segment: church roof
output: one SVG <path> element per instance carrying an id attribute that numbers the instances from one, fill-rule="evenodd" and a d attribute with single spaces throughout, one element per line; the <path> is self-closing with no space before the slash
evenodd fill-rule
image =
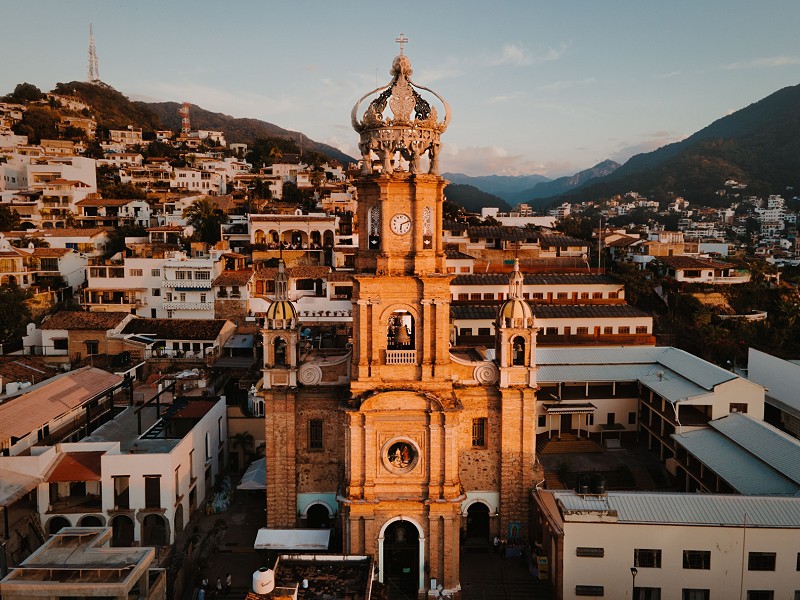
<path id="1" fill-rule="evenodd" d="M 270 303 L 265 315 L 268 320 L 276 320 L 297 319 L 297 312 L 292 302 L 288 300 L 276 300 Z"/>

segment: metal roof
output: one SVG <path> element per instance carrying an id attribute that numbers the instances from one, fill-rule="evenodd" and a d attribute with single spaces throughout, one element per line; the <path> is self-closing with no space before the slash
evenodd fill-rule
<path id="1" fill-rule="evenodd" d="M 659 369 L 655 372 L 650 372 L 639 379 L 641 383 L 673 404 L 679 402 L 706 395 L 710 393 L 709 390 L 678 374 L 667 369 Z"/>
<path id="2" fill-rule="evenodd" d="M 569 512 L 585 513 L 615 511 L 618 523 L 627 523 L 742 527 L 746 519 L 747 527 L 785 528 L 800 529 L 800 498 L 788 497 L 703 494 L 611 492 L 603 496 L 581 496 L 573 491 L 552 491 L 567 522 Z"/>
<path id="3" fill-rule="evenodd" d="M 659 357 L 669 348 L 646 346 L 623 346 L 619 347 L 543 347 L 537 348 L 537 363 L 540 367 L 544 365 L 590 365 L 645 364 L 657 362 Z"/>
<path id="4" fill-rule="evenodd" d="M 650 364 L 634 364 L 630 365 L 540 365 L 537 372 L 537 380 L 541 383 L 576 382 L 609 382 L 636 381 L 655 367 Z M 537 348 L 537 355 L 541 350 Z"/>
<path id="5" fill-rule="evenodd" d="M 659 362 L 665 366 L 709 390 L 722 383 L 738 378 L 737 375 L 680 349 L 669 347 L 659 358 Z"/>
<path id="6" fill-rule="evenodd" d="M 671 436 L 677 444 L 684 448 L 739 493 L 747 495 L 784 495 L 793 496 L 800 492 L 800 486 L 782 475 L 761 460 L 714 429 L 702 429 Z"/>
<path id="7" fill-rule="evenodd" d="M 741 413 L 732 413 L 724 417 L 711 421 L 709 424 L 728 438 L 776 470 L 795 483 L 800 485 L 800 441 L 768 424 Z"/>
<path id="8" fill-rule="evenodd" d="M 605 275 L 582 273 L 569 273 L 565 274 L 549 273 L 534 274 L 530 273 L 524 273 L 524 285 L 545 285 L 549 286 L 566 285 L 573 286 L 577 284 L 582 285 L 610 285 L 616 288 L 625 287 Z M 452 286 L 465 285 L 473 286 L 482 285 L 507 285 L 509 280 L 509 273 L 472 273 L 457 275 L 452 282 Z"/>

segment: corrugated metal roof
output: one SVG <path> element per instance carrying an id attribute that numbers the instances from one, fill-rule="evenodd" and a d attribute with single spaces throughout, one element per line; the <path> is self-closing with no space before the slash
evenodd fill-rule
<path id="1" fill-rule="evenodd" d="M 766 527 L 800 529 L 800 498 L 737 495 L 615 492 L 610 492 L 605 496 L 579 496 L 573 491 L 553 491 L 554 496 L 561 506 L 566 521 L 570 520 L 567 513 L 574 512 L 616 511 L 618 523 L 629 523 L 720 526 L 742 526 L 746 517 L 747 527 Z"/>
<path id="2" fill-rule="evenodd" d="M 606 365 L 656 363 L 658 359 L 668 348 L 662 347 L 640 346 L 623 347 L 543 347 L 537 348 L 537 363 L 540 367 L 544 365 L 587 365 L 591 364 Z"/>
<path id="3" fill-rule="evenodd" d="M 784 433 L 768 424 L 741 413 L 732 413 L 722 418 L 711 421 L 709 424 L 727 437 L 795 483 L 800 485 L 800 441 Z"/>
<path id="4" fill-rule="evenodd" d="M 539 366 L 537 373 L 537 380 L 541 383 L 576 382 L 611 382 L 636 381 L 654 367 L 650 364 L 632 364 L 630 365 L 549 365 Z M 537 354 L 541 351 L 537 348 Z"/>
<path id="5" fill-rule="evenodd" d="M 659 357 L 659 362 L 665 366 L 709 390 L 720 384 L 738 378 L 735 374 L 710 363 L 680 349 L 670 347 Z"/>
<path id="6" fill-rule="evenodd" d="M 691 381 L 668 369 L 662 368 L 640 377 L 639 381 L 659 395 L 673 403 L 709 394 L 709 390 Z"/>
<path id="7" fill-rule="evenodd" d="M 582 285 L 611 285 L 617 288 L 625 287 L 615 282 L 605 275 L 573 273 L 564 274 L 548 273 L 536 274 L 526 273 L 524 277 L 524 285 L 546 285 L 551 286 L 566 285 L 573 286 L 577 284 Z M 462 285 L 476 286 L 483 285 L 507 285 L 509 280 L 509 273 L 472 273 L 456 275 L 451 285 L 455 286 Z"/>
<path id="8" fill-rule="evenodd" d="M 716 474 L 725 481 L 739 493 L 749 495 L 782 495 L 793 496 L 800 492 L 800 486 L 782 475 L 758 458 L 717 431 L 709 428 L 685 433 L 681 435 L 673 434 L 672 438 Z"/>

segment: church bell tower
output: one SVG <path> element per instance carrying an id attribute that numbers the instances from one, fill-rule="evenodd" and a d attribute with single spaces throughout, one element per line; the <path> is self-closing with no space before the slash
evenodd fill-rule
<path id="1" fill-rule="evenodd" d="M 403 54 L 401 35 L 401 51 L 392 63 L 390 83 L 362 96 L 351 113 L 352 126 L 360 134 L 361 173 L 355 184 L 358 196 L 359 244 L 353 281 L 353 349 L 350 387 L 351 397 L 346 413 L 345 489 L 340 499 L 346 553 L 375 555 L 380 581 L 412 599 L 440 593 L 456 597 L 460 594 L 459 539 L 463 492 L 459 477 L 458 446 L 461 406 L 453 391 L 449 345 L 450 275 L 446 274 L 442 234 L 443 189 L 447 183 L 439 174 L 440 137 L 450 122 L 450 106 L 437 94 L 412 82 L 411 60 Z M 438 589 L 429 591 L 432 580 Z"/>

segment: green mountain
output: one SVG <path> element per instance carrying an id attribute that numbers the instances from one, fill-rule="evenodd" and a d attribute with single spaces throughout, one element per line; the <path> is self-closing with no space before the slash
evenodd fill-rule
<path id="1" fill-rule="evenodd" d="M 502 211 L 506 211 L 510 210 L 510 206 L 501 198 L 483 191 L 472 185 L 460 184 L 451 184 L 445 187 L 445 196 L 448 201 L 454 202 L 463 207 L 466 211 L 474 213 L 480 213 L 483 207 L 498 207 Z"/>
<path id="2" fill-rule="evenodd" d="M 728 206 L 729 200 L 714 193 L 724 186 L 725 181 L 731 179 L 747 184 L 749 194 L 783 193 L 787 188 L 797 188 L 800 183 L 800 84 L 782 89 L 761 100 L 716 121 L 682 141 L 665 146 L 655 151 L 634 156 L 611 174 L 587 185 L 574 193 L 548 198 L 553 201 L 579 201 L 611 196 L 633 190 L 660 200 L 670 194 L 683 196 L 692 203 L 708 206 Z"/>
<path id="3" fill-rule="evenodd" d="M 55 93 L 77 96 L 90 105 L 101 130 L 125 128 L 129 125 L 142 128 L 143 132 L 151 132 L 158 129 L 170 129 L 178 132 L 181 127 L 181 119 L 177 112 L 180 104 L 173 102 L 152 103 L 132 101 L 121 93 L 107 85 L 73 81 L 69 83 L 58 83 L 54 89 Z M 258 119 L 238 118 L 220 113 L 212 113 L 192 104 L 190 116 L 193 129 L 207 129 L 223 131 L 228 142 L 253 144 L 257 138 L 279 138 L 293 141 L 304 150 L 319 153 L 346 165 L 357 160 L 335 148 L 312 140 L 300 132 L 289 131 L 278 126 Z"/>

